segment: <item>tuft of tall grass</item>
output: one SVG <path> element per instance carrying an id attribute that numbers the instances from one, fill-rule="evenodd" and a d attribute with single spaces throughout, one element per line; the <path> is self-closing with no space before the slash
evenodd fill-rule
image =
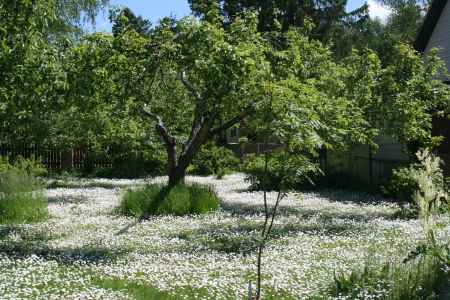
<path id="1" fill-rule="evenodd" d="M 19 173 L 18 171 L 12 170 L 0 175 L 0 223 L 19 223 L 27 221 L 31 222 L 38 221 L 45 219 L 48 215 L 46 200 L 43 193 L 43 183 L 37 178 L 30 174 Z"/>
<path id="2" fill-rule="evenodd" d="M 206 214 L 219 208 L 220 200 L 212 187 L 208 186 L 204 186 L 196 183 L 190 184 L 181 184 L 171 187 L 161 184 L 149 184 L 139 189 L 129 189 L 124 196 L 117 210 L 118 213 L 139 218 L 146 214 L 153 215 L 175 215 L 180 216 L 188 214 Z"/>
<path id="3" fill-rule="evenodd" d="M 426 257 L 415 264 L 393 265 L 387 262 L 380 270 L 376 270 L 366 265 L 362 273 L 353 271 L 348 277 L 342 273 L 334 273 L 334 285 L 331 289 L 331 295 L 335 297 L 341 296 L 345 296 L 351 299 L 362 298 L 378 298 L 394 300 L 411 299 L 434 299 L 438 298 L 441 292 L 441 283 L 445 281 L 443 273 L 439 271 L 439 266 L 435 260 Z"/>

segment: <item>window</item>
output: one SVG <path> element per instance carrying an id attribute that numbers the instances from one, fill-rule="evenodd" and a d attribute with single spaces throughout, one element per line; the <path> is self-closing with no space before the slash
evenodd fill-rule
<path id="1" fill-rule="evenodd" d="M 237 136 L 237 128 L 235 125 L 231 130 L 231 137 L 233 137 Z"/>

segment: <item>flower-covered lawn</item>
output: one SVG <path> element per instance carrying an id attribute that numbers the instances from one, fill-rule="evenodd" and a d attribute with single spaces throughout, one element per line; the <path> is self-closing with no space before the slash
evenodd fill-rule
<path id="1" fill-rule="evenodd" d="M 235 174 L 220 180 L 209 177 L 188 177 L 187 180 L 214 185 L 223 202 L 220 211 L 207 215 L 151 217 L 143 221 L 116 215 L 114 211 L 126 189 L 144 185 L 149 180 L 105 180 L 101 179 L 79 180 L 64 187 L 47 189 L 48 208 L 52 218 L 40 223 L 0 226 L 0 299 L 136 299 L 127 286 L 144 286 L 171 295 L 171 299 L 246 299 L 248 279 L 256 280 L 256 243 L 263 220 L 262 192 L 248 192 L 243 175 Z M 407 254 L 426 238 L 418 220 L 397 219 L 392 217 L 399 208 L 396 203 L 367 194 L 337 190 L 326 190 L 319 192 L 290 194 L 283 200 L 273 233 L 263 254 L 263 299 L 333 299 L 329 294 L 335 272 L 349 274 L 353 271 L 361 272 L 367 265 L 379 270 L 387 262 L 400 267 Z M 449 240 L 450 228 L 445 218 L 445 226 L 436 232 L 441 240 Z M 374 291 L 381 298 L 389 291 Z M 275 199 L 276 193 L 269 193 L 269 199 Z M 157 178 L 152 181 L 165 181 L 167 178 Z M 362 292 L 360 299 L 370 298 Z"/>

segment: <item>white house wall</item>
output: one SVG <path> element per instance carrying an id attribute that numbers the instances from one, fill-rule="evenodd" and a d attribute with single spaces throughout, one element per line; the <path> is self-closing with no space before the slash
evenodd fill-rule
<path id="1" fill-rule="evenodd" d="M 234 136 L 232 136 L 231 131 L 232 133 L 232 129 L 227 130 L 227 144 L 234 143 L 238 143 L 240 135 L 239 136 L 240 131 L 239 127 L 236 127 L 236 133 L 238 133 Z"/>
<path id="2" fill-rule="evenodd" d="M 426 61 L 426 55 L 429 54 L 431 49 L 435 47 L 439 47 L 444 48 L 440 50 L 438 55 L 445 63 L 448 69 L 450 66 L 450 2 L 447 3 L 431 36 L 425 49 L 423 57 Z M 442 73 L 438 79 L 444 81 L 450 80 L 450 77 L 445 77 Z"/>

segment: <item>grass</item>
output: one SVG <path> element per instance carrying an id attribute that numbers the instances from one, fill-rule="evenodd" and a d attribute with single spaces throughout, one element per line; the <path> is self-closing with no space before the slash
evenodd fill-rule
<path id="1" fill-rule="evenodd" d="M 123 198 L 117 210 L 121 214 L 140 218 L 145 215 L 167 215 L 172 214 L 178 216 L 182 216 L 188 214 L 206 214 L 219 208 L 220 201 L 212 187 L 193 183 L 191 184 L 179 184 L 174 187 L 169 187 L 163 184 L 150 184 L 135 190 L 129 189 Z"/>
<path id="2" fill-rule="evenodd" d="M 192 299 L 246 299 L 248 280 L 256 281 L 256 254 L 253 248 L 263 221 L 261 192 L 248 192 L 243 175 L 229 175 L 224 181 L 210 177 L 188 177 L 187 183 L 211 184 L 222 201 L 220 210 L 208 214 L 170 215 L 152 215 L 145 219 L 117 215 L 111 213 L 121 202 L 129 187 L 120 187 L 134 181 L 120 180 L 97 180 L 118 187 L 113 189 L 94 184 L 97 179 L 89 186 L 82 183 L 77 187 L 55 187 L 45 191 L 50 217 L 40 222 L 0 225 L 0 298 L 43 299 Z M 403 261 L 425 238 L 419 221 L 410 218 L 390 217 L 401 209 L 398 204 L 368 194 L 333 190 L 302 194 L 302 201 L 296 194 L 289 194 L 283 201 L 274 229 L 274 236 L 269 239 L 263 254 L 262 290 L 265 299 L 355 299 L 355 295 L 360 299 L 402 299 L 393 292 L 411 286 L 416 277 L 429 267 L 420 264 L 420 258 L 403 265 Z M 449 216 L 441 216 L 436 234 L 438 241 L 450 241 Z M 151 184 L 162 184 L 167 178 L 156 178 Z M 275 193 L 268 193 L 269 202 L 275 199 Z M 420 299 L 409 290 L 409 299 Z M 413 290 L 426 289 L 424 283 Z M 142 180 L 136 183 L 142 189 Z"/>
<path id="3" fill-rule="evenodd" d="M 335 285 L 331 288 L 331 295 L 335 297 L 343 296 L 349 299 L 364 299 L 369 298 L 377 291 L 384 291 L 381 295 L 382 299 L 438 299 L 439 287 L 439 278 L 438 274 L 439 268 L 434 260 L 425 257 L 411 265 L 395 265 L 388 262 L 379 269 L 375 269 L 367 264 L 362 271 L 352 271 L 350 275 L 346 276 L 342 273 L 334 274 Z"/>
<path id="4" fill-rule="evenodd" d="M 106 290 L 111 290 L 119 292 L 123 292 L 130 296 L 132 299 L 141 300 L 160 300 L 173 299 L 172 295 L 168 292 L 163 292 L 159 291 L 153 286 L 143 283 L 120 279 L 121 278 L 103 279 L 94 276 L 91 280 L 92 284 Z"/>
<path id="5" fill-rule="evenodd" d="M 34 176 L 25 174 L 20 174 L 14 171 L 10 171 L 0 175 L 0 223 L 10 223 L 33 222 L 39 221 L 44 219 L 48 216 L 47 209 L 46 199 L 42 190 L 43 186 L 42 182 Z"/>

